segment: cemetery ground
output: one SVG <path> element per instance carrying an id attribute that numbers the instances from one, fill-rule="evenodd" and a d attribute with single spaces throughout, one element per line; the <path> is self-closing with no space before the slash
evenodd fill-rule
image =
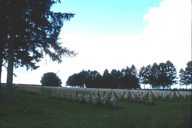
<path id="1" fill-rule="evenodd" d="M 191 127 L 189 118 L 191 109 L 191 98 L 174 101 L 159 101 L 152 105 L 140 103 L 136 103 L 118 102 L 118 107 L 113 109 L 103 106 L 87 104 L 77 103 L 69 101 L 64 100 L 60 98 L 53 98 L 49 97 L 30 94 L 14 91 L 13 90 L 12 99 L 9 103 L 3 90 L 0 99 L 0 128 L 189 128 Z"/>

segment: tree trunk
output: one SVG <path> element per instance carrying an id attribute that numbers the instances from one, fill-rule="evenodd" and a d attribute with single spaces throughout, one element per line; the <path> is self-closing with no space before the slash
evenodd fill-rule
<path id="1" fill-rule="evenodd" d="M 7 77 L 7 82 L 6 80 L 7 84 L 6 82 L 8 90 L 11 90 L 12 89 L 13 79 L 13 73 L 14 59 L 14 51 L 13 42 L 9 41 L 8 46 L 8 62 Z"/>
<path id="2" fill-rule="evenodd" d="M 0 51 L 0 96 L 1 94 L 1 87 L 2 89 L 1 85 L 2 87 L 1 82 L 1 78 L 2 74 L 1 76 L 2 72 L 2 61 L 3 63 L 2 51 Z M 1 49 L 0 48 L 0 50 L 1 50 Z"/>
<path id="3" fill-rule="evenodd" d="M 3 34 L 1 31 L 0 38 L 1 43 L 0 46 L 0 90 L 2 86 L 1 79 L 2 81 L 2 70 L 4 57 L 5 43 L 6 43 L 4 39 L 6 35 L 3 31 Z"/>
<path id="4" fill-rule="evenodd" d="M 2 89 L 1 85 L 2 87 L 1 82 L 2 72 L 3 58 L 3 46 L 0 46 L 0 95 L 1 93 L 1 87 Z"/>
<path id="5" fill-rule="evenodd" d="M 1 82 L 2 70 L 2 58 L 0 56 L 0 89 L 1 87 Z"/>

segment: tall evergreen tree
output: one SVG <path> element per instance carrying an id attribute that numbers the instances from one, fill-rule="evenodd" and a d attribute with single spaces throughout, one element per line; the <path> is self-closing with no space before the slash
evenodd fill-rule
<path id="1" fill-rule="evenodd" d="M 177 83 L 176 78 L 177 80 L 177 76 L 176 76 L 177 74 L 176 69 L 172 62 L 168 61 L 165 63 L 160 63 L 159 66 L 159 70 L 158 74 L 159 72 L 158 77 L 157 84 L 160 88 L 162 85 L 163 89 L 166 87 L 170 88 L 171 85 Z"/>
<path id="2" fill-rule="evenodd" d="M 192 84 L 192 61 L 189 61 L 187 64 L 186 68 L 185 69 L 181 69 L 179 73 L 181 74 L 179 74 L 180 78 L 180 82 L 179 80 L 180 84 L 185 85 L 186 85 L 186 89 L 187 87 L 187 85 Z"/>
<path id="3" fill-rule="evenodd" d="M 158 84 L 159 68 L 159 65 L 156 63 L 154 63 L 151 68 L 150 82 L 151 86 L 153 87 L 151 88 L 158 88 L 159 87 Z"/>
<path id="4" fill-rule="evenodd" d="M 149 65 L 145 67 L 144 66 L 140 68 L 142 69 L 139 70 L 139 80 L 141 84 L 144 84 L 144 88 L 145 90 L 145 85 L 148 84 L 150 84 L 151 78 L 152 78 L 151 65 Z"/>
<path id="5" fill-rule="evenodd" d="M 103 82 L 103 88 L 113 88 L 111 86 L 113 82 L 113 75 L 112 77 L 111 73 L 109 73 L 108 69 L 105 69 L 103 73 L 102 84 Z"/>
<path id="6" fill-rule="evenodd" d="M 121 78 L 120 82 L 123 89 L 124 88 L 140 88 L 138 75 L 137 72 L 137 71 L 134 65 L 133 64 L 130 68 L 128 67 L 124 68 L 126 69 L 122 69 L 121 74 L 122 75 Z"/>
<path id="7" fill-rule="evenodd" d="M 141 83 L 144 84 L 149 84 L 153 87 L 151 88 L 160 88 L 162 87 L 164 89 L 166 87 L 170 88 L 171 85 L 177 83 L 176 78 L 177 80 L 177 74 L 176 69 L 172 62 L 168 61 L 165 63 L 161 63 L 159 64 L 155 63 L 151 66 L 149 65 L 145 67 L 142 67 L 139 72 L 139 78 Z"/>
<path id="8" fill-rule="evenodd" d="M 70 19 L 74 14 L 60 13 L 56 13 L 51 10 L 51 6 L 56 3 L 61 1 L 57 0 L 22 0 L 24 1 L 16 0 L 1 0 L 0 6 L 5 8 L 1 8 L 4 13 L 5 14 L 0 16 L 0 22 L 3 22 L 4 29 L 6 33 L 3 37 L 3 44 L 5 44 L 3 49 L 8 51 L 4 53 L 8 53 L 4 59 L 1 55 L 1 58 L 8 62 L 7 84 L 10 88 L 12 84 L 13 66 L 17 67 L 20 66 L 25 66 L 28 68 L 37 69 L 36 62 L 40 61 L 44 56 L 45 54 L 49 55 L 52 60 L 60 62 L 62 61 L 62 56 L 71 54 L 72 52 L 65 48 L 61 46 L 61 42 L 58 42 L 58 38 L 60 30 L 63 25 L 63 19 Z M 2 21 L 5 20 L 5 22 Z"/>
<path id="9" fill-rule="evenodd" d="M 121 88 L 120 82 L 121 76 L 121 72 L 118 70 L 113 69 L 111 72 L 112 78 L 113 78 L 113 82 L 111 86 L 114 88 Z"/>

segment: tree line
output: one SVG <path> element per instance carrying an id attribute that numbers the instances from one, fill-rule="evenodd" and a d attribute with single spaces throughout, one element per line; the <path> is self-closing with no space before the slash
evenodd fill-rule
<path id="1" fill-rule="evenodd" d="M 174 65 L 171 61 L 168 61 L 164 63 L 158 63 L 160 64 L 154 63 L 154 64 L 141 67 L 139 71 L 138 72 L 134 65 L 130 67 L 122 68 L 124 69 L 120 70 L 113 69 L 110 73 L 106 68 L 102 75 L 97 71 L 89 71 L 91 70 L 86 71 L 84 70 L 78 73 L 75 73 L 69 77 L 66 83 L 67 86 L 76 87 L 97 88 L 107 88 L 126 89 L 136 89 L 141 88 L 140 86 L 141 84 L 145 85 L 147 84 L 151 85 L 152 88 L 157 89 L 161 88 L 165 89 L 166 88 L 170 88 L 173 84 L 177 84 L 178 83 L 182 85 L 186 85 L 192 84 L 192 61 L 189 61 L 185 69 L 180 69 L 179 74 L 179 78 L 177 77 L 177 73 L 176 69 Z"/>

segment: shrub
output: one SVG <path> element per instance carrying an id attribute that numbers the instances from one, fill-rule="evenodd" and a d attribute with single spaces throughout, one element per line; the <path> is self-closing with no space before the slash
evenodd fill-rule
<path id="1" fill-rule="evenodd" d="M 61 87 L 62 82 L 61 81 L 59 77 L 54 73 L 53 72 L 49 72 L 47 73 L 46 73 L 42 76 L 41 81 L 40 81 L 43 86 L 52 86 Z"/>

